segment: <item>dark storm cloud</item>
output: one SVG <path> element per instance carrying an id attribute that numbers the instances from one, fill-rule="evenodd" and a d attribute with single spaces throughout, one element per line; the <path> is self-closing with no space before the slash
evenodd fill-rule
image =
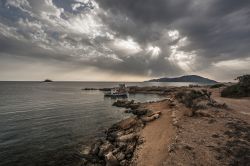
<path id="1" fill-rule="evenodd" d="M 166 75 L 170 76 L 193 73 L 202 73 L 206 75 L 210 75 L 214 68 L 219 68 L 219 64 L 226 66 L 231 65 L 235 67 L 231 70 L 238 70 L 233 63 L 241 62 L 245 66 L 238 71 L 250 72 L 245 62 L 249 63 L 250 51 L 249 42 L 250 44 L 250 2 L 246 0 L 129 0 L 71 0 L 67 1 L 61 0 L 2 0 L 0 4 L 0 58 L 6 54 L 30 57 L 47 60 L 54 59 L 64 62 L 68 62 L 84 68 L 92 66 L 101 70 L 116 74 L 139 75 L 154 77 Z M 219 75 L 230 75 L 230 73 L 223 70 Z"/>
<path id="2" fill-rule="evenodd" d="M 169 0 L 171 1 L 161 0 L 156 1 L 150 0 L 140 0 L 136 1 L 130 0 L 121 0 L 117 4 L 115 0 L 100 0 L 99 3 L 107 10 L 116 15 L 123 15 L 129 18 L 134 26 L 127 25 L 126 31 L 122 25 L 120 28 L 126 35 L 137 36 L 141 32 L 145 32 L 142 37 L 145 38 L 150 38 L 157 33 L 160 33 L 160 29 L 164 28 L 175 29 L 179 30 L 182 35 L 189 37 L 192 43 L 192 48 L 197 49 L 211 50 L 211 55 L 223 53 L 228 53 L 234 50 L 235 46 L 238 46 L 242 49 L 237 49 L 242 56 L 249 55 L 249 50 L 247 44 L 243 47 L 243 43 L 249 42 L 250 36 L 250 1 L 242 0 L 237 1 L 233 0 L 210 0 L 206 1 L 196 0 Z M 115 23 L 110 25 L 110 27 L 118 31 L 120 26 Z M 155 39 L 156 41 L 159 37 L 159 34 Z M 153 27 L 156 23 L 157 27 Z M 157 32 L 154 32 L 156 28 Z"/>
<path id="3" fill-rule="evenodd" d="M 189 41 L 187 45 L 179 47 L 179 50 L 187 52 L 196 51 L 198 61 L 195 65 L 198 69 L 206 67 L 211 67 L 211 64 L 220 61 L 242 58 L 248 58 L 250 55 L 250 47 L 246 44 L 250 42 L 250 1 L 242 0 L 237 1 L 233 0 L 210 0 L 206 1 L 198 0 L 169 0 L 171 1 L 160 0 L 156 1 L 148 0 L 135 1 L 131 0 L 122 0 L 117 3 L 113 0 L 100 0 L 99 2 L 103 8 L 115 15 L 127 16 L 127 18 L 132 23 L 128 25 L 119 19 L 113 20 L 109 18 L 105 18 L 105 21 L 109 24 L 111 28 L 125 36 L 127 35 L 132 36 L 140 42 L 156 42 L 160 39 L 162 29 L 177 29 L 181 35 L 187 37 Z M 175 43 L 168 42 L 169 47 Z"/>

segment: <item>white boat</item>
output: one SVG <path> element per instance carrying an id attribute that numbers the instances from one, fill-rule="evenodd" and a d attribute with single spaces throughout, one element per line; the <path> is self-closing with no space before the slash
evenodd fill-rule
<path id="1" fill-rule="evenodd" d="M 119 87 L 112 88 L 110 91 L 105 93 L 104 96 L 107 97 L 117 98 L 118 97 L 124 97 L 124 98 L 128 97 L 128 92 L 126 87 L 125 84 L 119 84 Z"/>

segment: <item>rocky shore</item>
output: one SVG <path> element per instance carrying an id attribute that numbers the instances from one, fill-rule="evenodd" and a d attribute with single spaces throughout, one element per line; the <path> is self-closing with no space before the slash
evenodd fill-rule
<path id="1" fill-rule="evenodd" d="M 111 126 L 105 133 L 106 137 L 96 141 L 79 152 L 78 157 L 82 160 L 81 165 L 92 166 L 103 165 L 112 166 L 120 165 L 123 166 L 134 165 L 138 166 L 153 165 L 235 165 L 248 165 L 250 162 L 250 105 L 249 98 L 239 99 L 229 99 L 220 97 L 220 89 L 216 88 L 198 87 L 183 87 L 179 88 L 173 87 L 164 87 L 160 88 L 152 87 L 135 88 L 134 92 L 164 94 L 165 100 L 155 102 L 137 103 L 133 101 L 123 100 L 118 100 L 112 104 L 113 106 L 126 108 L 125 112 L 131 114 L 131 117 L 123 120 Z"/>
<path id="2" fill-rule="evenodd" d="M 152 94 L 165 95 L 171 92 L 172 92 L 176 91 L 177 87 L 169 87 L 153 86 L 145 87 L 133 86 L 129 86 L 127 87 L 128 93 L 132 94 L 139 93 L 148 94 Z M 109 91 L 113 88 L 84 88 L 81 90 L 89 91 L 94 90 L 105 91 Z"/>
<path id="3" fill-rule="evenodd" d="M 82 164 L 87 166 L 90 165 L 102 165 L 115 166 L 117 165 L 126 166 L 130 165 L 133 155 L 135 148 L 139 145 L 143 143 L 143 141 L 140 137 L 139 133 L 143 128 L 148 123 L 157 119 L 160 117 L 161 113 L 160 111 L 155 112 L 144 107 L 144 103 L 136 103 L 132 100 L 133 101 L 122 100 L 118 100 L 112 104 L 115 106 L 127 108 L 126 113 L 131 113 L 132 116 L 117 123 L 113 125 L 105 132 L 106 138 L 95 141 L 92 145 L 85 147 L 78 155 L 82 160 Z"/>

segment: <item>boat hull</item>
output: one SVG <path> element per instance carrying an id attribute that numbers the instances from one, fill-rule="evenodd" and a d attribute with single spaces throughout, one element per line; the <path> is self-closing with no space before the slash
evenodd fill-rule
<path id="1" fill-rule="evenodd" d="M 128 96 L 128 94 L 106 94 L 103 96 L 107 97 L 116 98 L 127 98 Z"/>

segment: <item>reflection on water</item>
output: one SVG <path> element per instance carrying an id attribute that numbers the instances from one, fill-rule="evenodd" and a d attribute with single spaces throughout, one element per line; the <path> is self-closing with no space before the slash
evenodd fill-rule
<path id="1" fill-rule="evenodd" d="M 0 82 L 0 165 L 8 166 L 23 165 L 27 166 L 40 165 L 67 165 L 72 162 L 71 154 L 78 145 L 94 138 L 103 136 L 103 130 L 107 128 L 112 124 L 130 115 L 124 113 L 118 108 L 112 106 L 114 100 L 109 98 L 104 98 L 102 91 L 81 91 L 81 89 L 91 87 L 98 88 L 113 87 L 119 83 L 69 82 L 56 82 L 50 83 L 28 82 Z M 160 100 L 160 96 L 139 94 L 137 95 L 130 95 L 129 98 L 138 101 Z M 142 86 L 153 85 L 156 83 L 127 83 L 127 85 L 137 85 Z"/>

